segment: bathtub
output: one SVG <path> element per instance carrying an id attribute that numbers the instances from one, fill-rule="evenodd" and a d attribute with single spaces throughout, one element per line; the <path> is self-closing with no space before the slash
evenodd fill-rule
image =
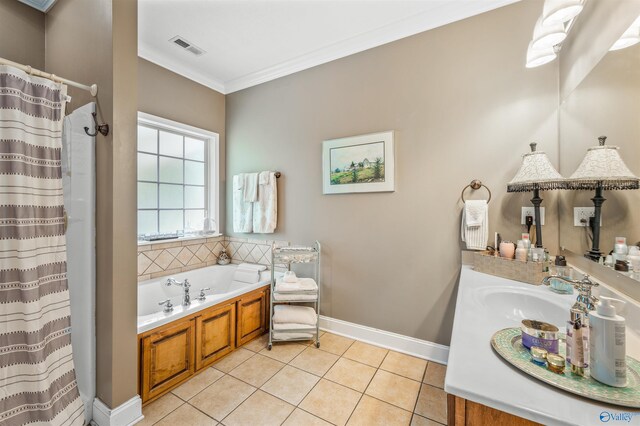
<path id="1" fill-rule="evenodd" d="M 234 281 L 233 278 L 237 265 L 216 265 L 208 267 L 145 281 L 138 283 L 138 309 L 137 330 L 138 334 L 142 333 L 238 296 L 269 284 L 271 276 L 269 270 L 261 272 L 260 283 L 250 284 Z M 173 278 L 179 281 L 189 279 L 191 303 L 188 307 L 182 306 L 183 288 L 176 286 L 166 286 L 167 278 Z M 172 313 L 163 313 L 163 307 L 158 304 L 169 298 L 174 306 Z M 201 290 L 208 287 L 212 289 L 205 292 L 207 298 L 203 301 L 196 300 Z"/>

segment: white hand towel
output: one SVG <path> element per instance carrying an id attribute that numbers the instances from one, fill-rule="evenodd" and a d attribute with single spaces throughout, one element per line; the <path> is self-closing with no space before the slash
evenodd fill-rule
<path id="1" fill-rule="evenodd" d="M 292 340 L 294 339 L 299 340 L 306 339 L 311 340 L 315 336 L 311 333 L 293 332 L 279 332 L 273 331 L 273 338 L 277 340 Z"/>
<path id="2" fill-rule="evenodd" d="M 485 216 L 488 206 L 486 200 L 469 200 L 465 202 L 465 220 L 466 226 L 471 227 L 481 226 L 484 220 Z"/>
<path id="3" fill-rule="evenodd" d="M 278 305 L 274 307 L 273 323 L 292 323 L 312 325 L 312 326 L 316 325 L 317 319 L 317 315 L 314 309 L 310 307 L 285 305 Z"/>
<path id="4" fill-rule="evenodd" d="M 251 270 L 235 269 L 233 280 L 236 281 L 252 284 L 260 282 L 260 272 L 256 270 L 252 271 Z"/>
<path id="5" fill-rule="evenodd" d="M 311 301 L 315 301 L 317 297 L 317 293 L 315 294 L 297 294 L 281 293 L 277 293 L 277 289 L 273 296 L 274 299 L 280 301 L 301 301 L 306 300 Z"/>
<path id="6" fill-rule="evenodd" d="M 466 243 L 466 248 L 470 250 L 485 250 L 486 248 L 488 237 L 488 225 L 489 221 L 488 214 L 488 206 L 486 200 L 481 200 L 484 204 L 484 209 L 478 202 L 476 206 L 478 208 L 474 210 L 474 217 L 476 214 L 475 210 L 481 210 L 482 212 L 480 224 L 472 226 L 468 225 L 466 204 L 472 200 L 465 202 L 465 207 L 462 212 L 461 229 L 461 240 Z M 474 219 L 469 222 L 471 223 L 475 223 L 478 221 Z"/>
<path id="7" fill-rule="evenodd" d="M 256 233 L 273 233 L 277 226 L 277 186 L 275 172 L 267 171 L 259 172 L 259 180 L 257 202 L 253 203 L 253 231 Z"/>
<path id="8" fill-rule="evenodd" d="M 311 278 L 299 278 L 297 282 L 291 283 L 286 282 L 281 279 L 276 279 L 275 292 L 285 292 L 308 291 L 317 291 L 318 287 L 315 281 Z"/>
<path id="9" fill-rule="evenodd" d="M 264 265 L 255 264 L 247 263 L 242 263 L 238 265 L 238 269 L 243 269 L 257 271 L 263 271 L 267 269 L 268 268 Z"/>
<path id="10" fill-rule="evenodd" d="M 233 232 L 251 233 L 253 229 L 253 212 L 252 203 L 245 202 L 243 198 L 244 180 L 244 174 L 233 175 Z"/>
<path id="11" fill-rule="evenodd" d="M 250 202 L 252 203 L 258 201 L 258 173 L 244 173 L 243 197 L 244 202 Z"/>
<path id="12" fill-rule="evenodd" d="M 308 329 L 313 326 L 311 326 L 306 324 L 290 323 L 277 323 L 273 324 L 273 329 L 276 330 L 291 330 Z"/>

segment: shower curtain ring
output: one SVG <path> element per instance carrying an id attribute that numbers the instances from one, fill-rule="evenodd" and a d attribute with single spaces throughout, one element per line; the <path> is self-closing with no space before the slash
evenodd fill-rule
<path id="1" fill-rule="evenodd" d="M 89 136 L 94 137 L 99 133 L 103 135 L 103 136 L 107 136 L 109 132 L 109 125 L 105 123 L 106 124 L 98 124 L 97 117 L 97 115 L 94 111 L 92 114 L 95 125 L 95 131 L 92 133 L 89 132 L 89 127 L 84 127 L 85 133 Z"/>

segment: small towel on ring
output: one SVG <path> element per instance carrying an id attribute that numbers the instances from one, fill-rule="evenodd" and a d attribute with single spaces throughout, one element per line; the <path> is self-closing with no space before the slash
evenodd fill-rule
<path id="1" fill-rule="evenodd" d="M 465 225 L 469 227 L 473 227 L 480 226 L 483 224 L 488 207 L 487 200 L 469 200 L 465 202 L 464 210 L 465 208 Z"/>
<path id="2" fill-rule="evenodd" d="M 486 249 L 488 237 L 488 226 L 489 222 L 488 213 L 488 205 L 486 200 L 470 200 L 465 202 L 465 206 L 462 211 L 461 230 L 461 240 L 466 243 L 467 250 L 482 250 Z M 468 209 L 471 217 L 467 217 Z M 466 208 L 469 204 L 469 209 Z"/>

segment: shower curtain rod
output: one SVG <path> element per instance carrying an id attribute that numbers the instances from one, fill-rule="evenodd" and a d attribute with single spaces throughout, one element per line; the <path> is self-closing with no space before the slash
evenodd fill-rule
<path id="1" fill-rule="evenodd" d="M 28 65 L 23 65 L 0 57 L 0 65 L 9 65 L 20 69 L 28 74 L 44 78 L 78 88 L 85 90 L 90 92 L 94 98 L 97 94 L 98 90 L 98 86 L 95 84 L 90 85 L 92 86 L 85 85 L 57 76 L 56 75 L 35 69 Z"/>

